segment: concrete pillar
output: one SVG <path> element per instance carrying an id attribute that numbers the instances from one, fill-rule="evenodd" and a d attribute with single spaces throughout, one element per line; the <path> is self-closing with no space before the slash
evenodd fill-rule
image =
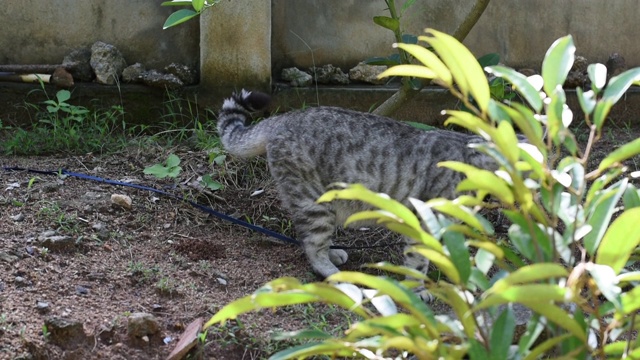
<path id="1" fill-rule="evenodd" d="M 216 97 L 227 96 L 232 90 L 244 88 L 270 92 L 271 78 L 271 0 L 234 0 L 232 1 L 222 1 L 212 8 L 204 12 L 200 19 L 200 91 L 203 95 Z M 218 102 L 222 99 L 209 99 L 205 101 Z"/>

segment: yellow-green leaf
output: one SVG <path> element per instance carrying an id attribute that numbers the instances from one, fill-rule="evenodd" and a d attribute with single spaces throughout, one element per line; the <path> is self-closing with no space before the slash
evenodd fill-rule
<path id="1" fill-rule="evenodd" d="M 399 43 L 394 45 L 405 51 L 422 63 L 436 74 L 435 78 L 440 80 L 448 86 L 452 86 L 452 76 L 449 70 L 436 54 L 422 46 L 414 44 L 409 44 Z"/>
<path id="2" fill-rule="evenodd" d="M 606 232 L 598 248 L 596 259 L 596 264 L 609 265 L 613 270 L 618 275 L 628 260 L 631 254 L 640 243 L 640 226 L 637 225 L 640 220 L 640 208 L 632 208 L 624 212 L 616 219 L 613 222 Z"/>
<path id="3" fill-rule="evenodd" d="M 564 278 L 568 276 L 568 272 L 565 267 L 558 264 L 548 263 L 537 263 L 539 264 L 534 264 L 518 269 L 506 277 L 497 281 L 489 291 L 490 292 L 499 292 L 503 291 L 511 286 L 518 284 L 525 284 L 537 281 L 553 278 Z"/>
<path id="4" fill-rule="evenodd" d="M 416 77 L 420 78 L 433 79 L 438 77 L 437 73 L 430 69 L 426 67 L 420 65 L 406 64 L 399 65 L 393 66 L 384 71 L 377 76 L 379 79 L 387 77 L 398 76 Z"/>
<path id="5" fill-rule="evenodd" d="M 431 29 L 425 30 L 429 36 L 422 36 L 418 39 L 428 43 L 434 48 L 442 60 L 447 66 L 451 72 L 454 79 L 462 93 L 466 96 L 472 95 L 482 113 L 486 114 L 490 97 L 490 91 L 486 77 L 483 70 L 471 52 L 455 38 L 448 34 Z"/>
<path id="6" fill-rule="evenodd" d="M 626 144 L 620 147 L 611 153 L 602 160 L 598 168 L 598 170 L 602 171 L 617 163 L 621 162 L 634 156 L 640 154 L 640 138 Z"/>
<path id="7" fill-rule="evenodd" d="M 432 249 L 427 248 L 423 246 L 412 246 L 409 251 L 416 252 L 430 260 L 432 264 L 433 264 L 445 274 L 453 284 L 460 284 L 461 280 L 460 275 L 454 264 L 452 263 L 450 259 L 443 254 Z"/>

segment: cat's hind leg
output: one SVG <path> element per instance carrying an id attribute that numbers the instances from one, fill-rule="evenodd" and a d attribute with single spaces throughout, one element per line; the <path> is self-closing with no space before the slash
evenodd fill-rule
<path id="1" fill-rule="evenodd" d="M 329 205 L 316 203 L 317 199 L 326 191 L 314 164 L 304 153 L 300 151 L 301 147 L 296 144 L 295 140 L 282 138 L 272 140 L 267 147 L 267 158 L 272 176 L 276 183 L 283 206 L 289 210 L 297 234 L 301 242 L 306 255 L 315 272 L 324 277 L 328 276 L 339 271 L 337 266 L 345 263 L 348 257 L 344 250 L 330 249 L 332 243 L 331 239 L 334 234 L 336 225 L 336 216 Z"/>

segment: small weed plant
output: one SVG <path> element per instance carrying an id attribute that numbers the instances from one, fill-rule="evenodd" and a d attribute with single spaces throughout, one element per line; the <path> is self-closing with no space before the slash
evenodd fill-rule
<path id="1" fill-rule="evenodd" d="M 486 137 L 487 142 L 477 148 L 494 157 L 501 167 L 495 173 L 453 161 L 438 164 L 467 175 L 457 188 L 463 194 L 455 199 L 411 200 L 412 210 L 382 194 L 376 194 L 357 184 L 327 192 L 318 201 L 364 201 L 376 209 L 352 215 L 346 223 L 371 219 L 417 241 L 411 251 L 428 258 L 441 274 L 438 282 L 412 269 L 383 262 L 367 266 L 394 274 L 381 277 L 359 272 L 338 272 L 322 282 L 304 284 L 292 277 L 273 280 L 251 294 L 222 307 L 205 325 L 205 330 L 254 310 L 299 304 L 324 303 L 348 310 L 360 317 L 337 337 L 319 328 L 283 334 L 281 338 L 307 341 L 272 355 L 272 359 L 304 358 L 323 355 L 331 357 L 446 359 L 631 358 L 640 358 L 640 338 L 636 337 L 640 300 L 640 272 L 634 269 L 640 237 L 640 192 L 629 182 L 638 172 L 628 173 L 625 161 L 640 153 L 640 138 L 611 151 L 594 169 L 586 169 L 592 145 L 600 138 L 609 111 L 630 86 L 640 81 L 640 68 L 628 70 L 606 81 L 606 67 L 600 63 L 588 66 L 591 88 L 576 90 L 589 132 L 587 146 L 580 149 L 569 126 L 574 119 L 562 86 L 573 63 L 575 48 L 571 35 L 558 39 L 547 51 L 540 76 L 527 77 L 505 66 L 490 66 L 483 69 L 510 84 L 523 101 L 507 104 L 494 98 L 482 67 L 472 54 L 453 37 L 431 29 L 418 38 L 430 48 L 415 44 L 396 44 L 420 63 L 393 66 L 380 76 L 407 76 L 429 79 L 446 88 L 464 104 L 465 110 L 446 110 L 447 122 Z M 506 235 L 499 236 L 480 210 L 496 207 L 512 222 Z M 449 311 L 437 313 L 414 294 L 411 287 L 424 284 Z M 517 337 L 514 303 L 532 311 L 523 334 Z M 514 126 L 528 139 L 528 143 L 518 143 Z M 418 281 L 397 281 L 395 275 L 409 275 Z"/>
<path id="2" fill-rule="evenodd" d="M 35 114 L 30 125 L 25 128 L 6 127 L 1 129 L 5 134 L 0 150 L 8 154 L 27 155 L 35 155 L 69 153 L 104 152 L 113 147 L 120 148 L 126 142 L 127 134 L 135 134 L 137 128 L 127 128 L 124 119 L 124 109 L 120 106 L 113 106 L 105 109 L 98 107 L 92 110 L 82 106 L 74 105 L 70 102 L 72 93 L 67 90 L 58 90 L 53 98 L 49 98 L 41 104 L 25 103 L 26 108 Z M 43 83 L 37 91 L 47 94 Z"/>

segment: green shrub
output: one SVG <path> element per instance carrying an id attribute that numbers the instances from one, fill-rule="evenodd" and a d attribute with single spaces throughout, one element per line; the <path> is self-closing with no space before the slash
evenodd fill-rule
<path id="1" fill-rule="evenodd" d="M 640 308 L 640 272 L 631 270 L 631 258 L 640 243 L 640 192 L 630 183 L 623 161 L 640 153 L 640 138 L 622 146 L 606 156 L 595 170 L 585 169 L 593 143 L 599 139 L 609 110 L 640 77 L 640 68 L 627 71 L 606 81 L 606 69 L 601 63 L 588 66 L 592 89 L 576 91 L 591 135 L 585 150 L 580 149 L 569 126 L 574 116 L 566 104 L 566 96 L 562 86 L 573 63 L 575 50 L 571 36 L 560 38 L 549 49 L 542 65 L 542 75 L 528 78 L 504 66 L 491 66 L 484 69 L 508 82 L 524 102 L 507 104 L 493 99 L 483 70 L 469 51 L 451 36 L 429 29 L 420 39 L 435 51 L 415 44 L 396 44 L 421 63 L 391 67 L 381 76 L 410 76 L 431 79 L 460 99 L 467 111 L 446 111 L 448 124 L 454 124 L 484 136 L 490 142 L 478 147 L 498 160 L 502 168 L 494 173 L 453 161 L 438 164 L 466 174 L 467 178 L 457 188 L 465 193 L 454 200 L 434 199 L 425 202 L 411 199 L 415 212 L 383 195 L 372 193 L 360 185 L 344 185 L 344 189 L 329 191 L 320 198 L 320 202 L 344 199 L 365 201 L 379 210 L 353 214 L 346 223 L 372 218 L 392 230 L 410 236 L 419 243 L 411 250 L 429 259 L 443 276 L 437 283 L 414 270 L 381 262 L 367 266 L 421 279 L 427 288 L 452 311 L 438 315 L 409 289 L 417 283 L 355 272 L 338 272 L 323 282 L 304 284 L 290 277 L 271 281 L 250 295 L 230 303 L 213 316 L 205 327 L 224 322 L 252 310 L 315 302 L 330 303 L 359 315 L 363 320 L 353 323 L 342 337 L 306 330 L 282 335 L 288 338 L 305 339 L 308 343 L 277 353 L 271 359 L 299 358 L 317 355 L 375 358 L 408 357 L 411 353 L 419 359 L 531 359 L 554 356 L 577 359 L 640 356 L 640 345 L 634 334 L 638 327 L 637 313 Z M 506 239 L 498 238 L 489 222 L 478 210 L 497 207 L 512 222 Z M 533 314 L 522 337 L 514 341 L 515 318 L 512 303 L 528 307 Z M 513 124 L 527 137 L 529 144 L 518 143 Z"/>

